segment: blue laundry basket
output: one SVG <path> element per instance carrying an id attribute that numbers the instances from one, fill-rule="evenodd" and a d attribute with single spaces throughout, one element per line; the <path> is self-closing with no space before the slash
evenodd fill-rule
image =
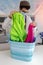
<path id="1" fill-rule="evenodd" d="M 10 45 L 10 49 L 11 57 L 15 59 L 26 61 L 31 61 L 32 59 L 35 46 L 35 42 L 31 43 L 19 42 L 17 42 L 9 41 Z"/>

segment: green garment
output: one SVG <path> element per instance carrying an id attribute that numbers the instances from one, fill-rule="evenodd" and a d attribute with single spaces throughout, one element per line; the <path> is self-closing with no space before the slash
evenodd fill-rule
<path id="1" fill-rule="evenodd" d="M 25 21 L 24 16 L 19 12 L 17 12 L 13 14 L 12 17 L 12 24 L 10 32 L 10 39 L 14 41 L 18 41 L 23 42 L 25 40 L 26 36 L 26 31 L 24 27 L 25 27 Z"/>

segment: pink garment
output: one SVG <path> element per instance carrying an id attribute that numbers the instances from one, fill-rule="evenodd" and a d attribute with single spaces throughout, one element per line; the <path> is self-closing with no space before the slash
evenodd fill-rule
<path id="1" fill-rule="evenodd" d="M 34 34 L 33 31 L 35 26 L 30 23 L 29 27 L 28 28 L 28 32 L 27 36 L 25 40 L 25 42 L 31 42 L 29 43 L 33 42 L 34 38 Z"/>

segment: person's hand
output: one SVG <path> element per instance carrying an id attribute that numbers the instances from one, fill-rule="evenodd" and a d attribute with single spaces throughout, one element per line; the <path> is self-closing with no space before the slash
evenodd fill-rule
<path id="1" fill-rule="evenodd" d="M 7 17 L 12 18 L 12 15 L 17 12 L 19 11 L 17 11 L 13 10 L 15 11 L 11 11 L 9 16 Z"/>

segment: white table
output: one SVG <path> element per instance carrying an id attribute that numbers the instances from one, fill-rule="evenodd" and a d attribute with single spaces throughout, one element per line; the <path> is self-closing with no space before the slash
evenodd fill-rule
<path id="1" fill-rule="evenodd" d="M 12 59 L 10 56 L 10 51 L 8 50 L 4 51 L 0 51 L 0 65 L 43 65 L 43 46 L 39 45 L 41 46 L 36 46 L 35 51 L 33 56 L 33 60 L 30 62 L 26 62 L 18 60 Z"/>

